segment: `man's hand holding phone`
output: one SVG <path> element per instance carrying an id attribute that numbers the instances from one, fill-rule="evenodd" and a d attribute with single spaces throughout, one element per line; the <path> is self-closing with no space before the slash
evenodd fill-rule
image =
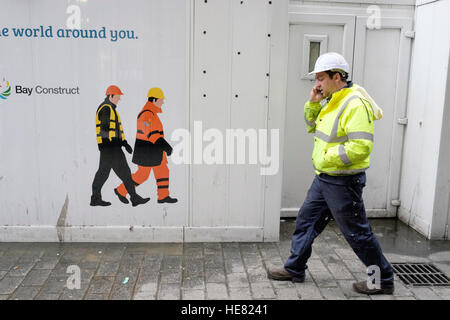
<path id="1" fill-rule="evenodd" d="M 324 97 L 322 90 L 318 89 L 317 86 L 314 86 L 311 91 L 310 94 L 310 102 L 316 103 L 314 102 L 320 102 Z"/>

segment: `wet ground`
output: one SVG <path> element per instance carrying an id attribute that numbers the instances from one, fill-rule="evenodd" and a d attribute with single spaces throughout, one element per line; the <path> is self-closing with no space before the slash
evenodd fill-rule
<path id="1" fill-rule="evenodd" d="M 384 252 L 392 254 L 424 258 L 434 258 L 443 262 L 450 262 L 450 240 L 435 240 L 431 241 L 413 229 L 409 227 L 401 221 L 396 219 L 370 219 L 371 226 Z M 295 226 L 295 218 L 283 218 L 280 227 L 280 241 L 290 240 L 293 231 Z M 341 234 L 336 224 L 332 220 L 330 226 L 337 234 Z M 442 259 L 437 258 L 442 256 Z"/>
<path id="2" fill-rule="evenodd" d="M 310 299 L 377 300 L 381 299 L 412 300 L 432 299 L 441 300 L 450 300 L 450 287 L 415 287 L 403 284 L 396 275 L 394 295 L 367 296 L 354 292 L 351 287 L 354 282 L 367 279 L 366 269 L 348 245 L 334 222 L 330 222 L 326 229 L 314 242 L 312 255 L 308 262 L 307 276 L 304 283 L 293 283 L 289 281 L 272 281 L 267 278 L 266 269 L 272 265 L 281 266 L 289 255 L 291 235 L 294 229 L 295 219 L 282 219 L 280 225 L 280 241 L 269 243 L 115 243 L 0 243 L 0 299 L 112 299 L 116 300 L 141 299 L 209 299 L 230 300 L 264 299 L 287 300 Z M 430 241 L 396 219 L 371 219 L 371 225 L 389 262 L 430 262 L 450 277 L 450 241 Z M 74 280 L 74 268 L 80 270 L 79 287 Z"/>

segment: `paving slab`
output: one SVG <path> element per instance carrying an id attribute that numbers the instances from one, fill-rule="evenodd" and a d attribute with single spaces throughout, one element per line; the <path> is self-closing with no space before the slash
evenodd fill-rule
<path id="1" fill-rule="evenodd" d="M 0 294 L 12 294 L 15 290 L 20 285 L 24 278 L 22 277 L 18 277 L 4 276 L 0 282 Z"/>
<path id="2" fill-rule="evenodd" d="M 251 289 L 252 295 L 254 299 L 274 299 L 277 297 L 273 287 L 272 287 L 270 283 L 251 283 Z"/>
<path id="3" fill-rule="evenodd" d="M 411 290 L 411 291 L 415 297 L 419 300 L 440 300 L 443 299 L 430 288 L 426 287 L 425 288 L 421 287 L 413 287 Z"/>
<path id="4" fill-rule="evenodd" d="M 184 299 L 250 300 L 255 299 L 303 300 L 316 299 L 382 300 L 387 299 L 403 300 L 450 299 L 450 287 L 415 287 L 404 285 L 396 275 L 394 295 L 367 296 L 352 291 L 352 283 L 367 280 L 366 268 L 348 245 L 334 221 L 330 222 L 326 229 L 314 242 L 311 256 L 307 263 L 306 278 L 304 283 L 271 280 L 267 278 L 267 267 L 272 266 L 282 266 L 290 254 L 291 238 L 296 219 L 283 219 L 280 228 L 280 241 L 264 243 L 100 243 L 0 243 L 0 300 L 15 299 L 21 300 L 36 299 L 86 299 L 90 300 L 117 299 L 123 300 Z M 399 221 L 388 219 L 371 219 L 371 223 L 385 255 L 390 262 L 431 262 L 449 276 L 450 268 L 450 241 L 429 241 Z M 73 264 L 81 268 L 81 288 L 72 290 L 66 287 L 71 274 L 67 273 L 67 268 Z"/>
<path id="5" fill-rule="evenodd" d="M 319 288 L 319 289 L 323 297 L 327 300 L 346 300 L 347 298 L 344 293 L 343 291 L 340 287 L 332 288 L 328 287 Z"/>
<path id="6" fill-rule="evenodd" d="M 60 258 L 57 256 L 53 257 L 43 256 L 45 257 L 41 257 L 37 260 L 35 265 L 33 269 L 44 269 L 51 270 L 55 268 L 55 267 L 58 263 Z"/>
<path id="7" fill-rule="evenodd" d="M 231 287 L 230 289 L 229 287 L 230 299 L 231 300 L 252 300 L 251 292 L 249 287 Z"/>
<path id="8" fill-rule="evenodd" d="M 157 298 L 159 300 L 180 300 L 181 298 L 181 290 L 180 285 L 176 284 L 168 283 L 161 283 Z"/>
<path id="9" fill-rule="evenodd" d="M 205 298 L 205 294 L 204 290 L 188 289 L 183 289 L 182 294 L 182 299 L 185 300 L 204 300 Z"/>
<path id="10" fill-rule="evenodd" d="M 40 287 L 36 286 L 24 286 L 20 285 L 10 297 L 9 299 L 12 300 L 32 300 L 36 297 L 40 290 Z"/>
<path id="11" fill-rule="evenodd" d="M 207 283 L 206 286 L 206 299 L 211 300 L 224 300 L 229 299 L 227 289 L 225 284 L 217 283 Z"/>
<path id="12" fill-rule="evenodd" d="M 87 294 L 85 298 L 85 300 L 108 300 L 109 296 L 108 294 Z"/>
<path id="13" fill-rule="evenodd" d="M 205 271 L 205 276 L 206 282 L 210 283 L 211 282 L 221 283 L 225 283 L 226 279 L 225 276 L 225 272 L 222 265 L 222 268 L 207 268 Z"/>
<path id="14" fill-rule="evenodd" d="M 94 276 L 90 282 L 89 293 L 96 294 L 108 294 L 111 290 L 114 283 L 115 279 L 114 277 L 102 276 Z"/>
<path id="15" fill-rule="evenodd" d="M 28 286 L 39 286 L 43 285 L 48 278 L 51 272 L 51 270 L 47 269 L 39 269 L 35 270 L 31 270 L 27 275 L 22 283 L 23 285 Z"/>
<path id="16" fill-rule="evenodd" d="M 33 299 L 36 300 L 58 300 L 61 294 L 59 293 L 50 293 L 42 292 L 42 291 Z"/>
<path id="17" fill-rule="evenodd" d="M 146 282 L 148 283 L 137 284 L 135 290 L 135 294 L 133 298 L 133 299 L 138 300 L 152 300 L 156 299 L 156 297 L 158 290 L 158 283 L 156 282 Z"/>
<path id="18" fill-rule="evenodd" d="M 68 276 L 50 276 L 45 282 L 41 288 L 41 293 L 46 294 L 56 294 L 60 295 L 64 289 L 65 287 L 66 289 L 67 285 Z"/>
<path id="19" fill-rule="evenodd" d="M 231 288 L 243 288 L 241 287 L 248 288 L 249 286 L 249 281 L 246 273 L 244 272 L 240 272 L 238 273 L 231 273 L 227 274 L 227 283 L 230 289 Z"/>
<path id="20" fill-rule="evenodd" d="M 288 288 L 290 287 L 285 287 L 287 288 L 276 288 L 275 290 L 277 299 L 284 300 L 300 300 L 300 297 L 296 288 L 294 287 Z"/>
<path id="21" fill-rule="evenodd" d="M 297 291 L 300 296 L 302 300 L 321 300 L 324 298 L 323 297 L 320 290 L 319 289 L 314 283 L 310 282 L 306 282 L 304 283 L 297 283 L 295 284 Z"/>

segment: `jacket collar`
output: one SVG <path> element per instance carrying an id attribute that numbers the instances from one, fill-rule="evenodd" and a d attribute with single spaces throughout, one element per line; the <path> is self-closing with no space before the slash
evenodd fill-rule
<path id="1" fill-rule="evenodd" d="M 353 82 L 351 81 L 347 81 L 346 87 L 345 85 L 344 88 L 351 88 L 353 86 Z"/>
<path id="2" fill-rule="evenodd" d="M 353 82 L 351 81 L 347 81 L 347 83 L 343 88 L 338 91 L 334 93 L 328 98 L 327 99 L 327 104 L 332 98 L 333 100 L 334 101 L 338 101 L 345 97 L 350 91 L 351 87 L 353 86 Z"/>
<path id="3" fill-rule="evenodd" d="M 156 113 L 162 113 L 162 109 L 158 107 L 149 101 L 148 100 L 144 107 L 144 109 L 150 110 L 151 112 Z"/>
<path id="4" fill-rule="evenodd" d="M 115 109 L 116 109 L 117 106 L 113 103 L 110 101 L 108 97 L 106 97 L 104 101 L 104 104 L 108 104 L 112 106 L 114 110 Z"/>

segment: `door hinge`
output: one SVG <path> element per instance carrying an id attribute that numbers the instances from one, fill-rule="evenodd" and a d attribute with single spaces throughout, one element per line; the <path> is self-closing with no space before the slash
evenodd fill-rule
<path id="1" fill-rule="evenodd" d="M 405 31 L 404 34 L 404 36 L 408 38 L 413 39 L 415 38 L 415 31 Z"/>
<path id="2" fill-rule="evenodd" d="M 396 207 L 400 207 L 401 205 L 401 201 L 398 199 L 393 199 L 395 200 L 391 200 L 391 205 Z"/>
<path id="3" fill-rule="evenodd" d="M 400 118 L 397 120 L 398 124 L 405 125 L 409 124 L 408 123 L 408 118 Z"/>

